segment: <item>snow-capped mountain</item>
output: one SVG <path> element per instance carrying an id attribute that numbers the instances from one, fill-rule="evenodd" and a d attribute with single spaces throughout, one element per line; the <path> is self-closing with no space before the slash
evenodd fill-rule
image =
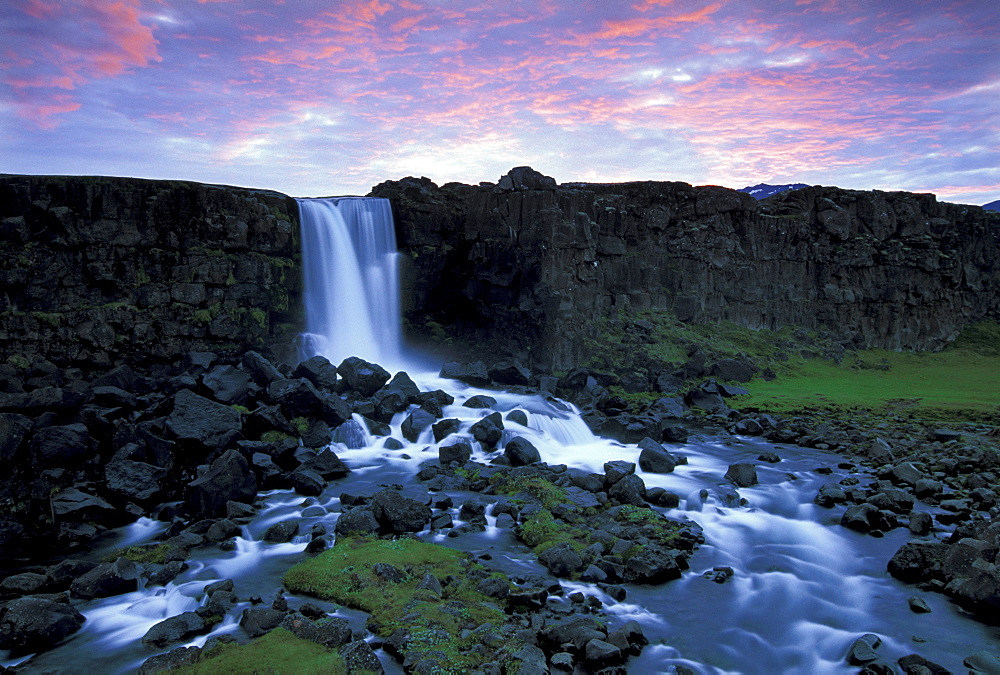
<path id="1" fill-rule="evenodd" d="M 760 200 L 782 192 L 808 187 L 801 183 L 781 185 L 762 184 L 745 187 L 738 191 L 748 193 L 756 199 Z"/>
<path id="2" fill-rule="evenodd" d="M 1000 212 L 1000 200 L 996 200 L 986 204 L 982 208 L 986 210 L 995 211 Z"/>

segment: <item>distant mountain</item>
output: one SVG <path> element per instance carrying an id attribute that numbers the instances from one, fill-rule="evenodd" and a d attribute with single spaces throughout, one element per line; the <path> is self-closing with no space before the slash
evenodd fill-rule
<path id="1" fill-rule="evenodd" d="M 1000 212 L 1000 200 L 996 200 L 986 204 L 982 208 L 986 210 L 995 211 Z"/>
<path id="2" fill-rule="evenodd" d="M 748 193 L 756 199 L 760 200 L 782 192 L 803 188 L 808 186 L 806 184 L 796 183 L 796 184 L 777 185 L 763 184 L 759 184 L 754 186 L 744 187 L 738 191 Z"/>

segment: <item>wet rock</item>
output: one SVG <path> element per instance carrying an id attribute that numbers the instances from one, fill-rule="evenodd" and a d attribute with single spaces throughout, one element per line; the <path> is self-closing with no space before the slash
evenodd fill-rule
<path id="1" fill-rule="evenodd" d="M 142 462 L 125 460 L 109 462 L 105 467 L 106 488 L 127 499 L 141 503 L 158 502 L 165 492 L 165 480 L 167 476 L 167 469 Z"/>
<path id="2" fill-rule="evenodd" d="M 890 560 L 887 566 L 890 575 L 899 580 L 908 583 L 916 583 L 942 577 L 942 563 L 947 550 L 947 545 L 939 542 L 908 542 L 899 549 Z"/>
<path id="3" fill-rule="evenodd" d="M 905 675 L 952 675 L 950 671 L 939 665 L 917 654 L 912 654 L 899 658 L 897 662 Z"/>
<path id="4" fill-rule="evenodd" d="M 166 419 L 166 427 L 177 440 L 183 443 L 193 443 L 209 449 L 224 448 L 238 436 L 242 427 L 242 419 L 240 413 L 231 407 L 210 400 L 187 389 L 181 389 L 173 398 L 173 410 Z"/>
<path id="5" fill-rule="evenodd" d="M 299 494 L 306 496 L 317 496 L 321 494 L 325 488 L 326 482 L 321 475 L 314 471 L 306 469 L 299 469 L 287 475 L 289 482 L 294 490 Z"/>
<path id="6" fill-rule="evenodd" d="M 680 578 L 682 572 L 674 555 L 656 546 L 646 545 L 641 547 L 625 563 L 623 580 L 634 583 L 647 583 L 656 584 Z"/>
<path id="7" fill-rule="evenodd" d="M 495 398 L 485 395 L 475 395 L 468 398 L 462 405 L 465 407 L 475 409 L 489 409 L 494 407 L 497 403 Z"/>
<path id="8" fill-rule="evenodd" d="M 531 384 L 532 380 L 531 372 L 521 364 L 515 361 L 499 361 L 490 366 L 487 372 L 490 379 L 497 384 L 505 385 L 522 386 Z"/>
<path id="9" fill-rule="evenodd" d="M 286 615 L 286 612 L 264 607 L 253 607 L 244 610 L 241 617 L 240 624 L 249 637 L 254 638 L 259 637 L 269 632 L 281 624 Z"/>
<path id="10" fill-rule="evenodd" d="M 298 534 L 299 528 L 299 523 L 295 520 L 286 520 L 274 524 L 268 528 L 263 537 L 263 541 L 270 543 L 284 543 L 289 542 Z"/>
<path id="11" fill-rule="evenodd" d="M 201 647 L 178 647 L 166 653 L 153 656 L 147 659 L 137 671 L 137 675 L 152 675 L 195 665 L 201 657 Z"/>
<path id="12" fill-rule="evenodd" d="M 259 386 L 266 387 L 276 380 L 284 379 L 284 375 L 265 357 L 255 351 L 248 351 L 243 356 L 241 362 L 243 367 L 250 375 Z"/>
<path id="13" fill-rule="evenodd" d="M 863 533 L 880 532 L 888 530 L 895 526 L 894 522 L 890 521 L 887 514 L 871 503 L 864 503 L 848 507 L 841 519 L 841 525 L 849 529 Z"/>
<path id="14" fill-rule="evenodd" d="M 595 618 L 587 615 L 575 614 L 552 623 L 538 632 L 539 645 L 551 651 L 557 651 L 566 646 L 570 646 L 575 651 L 583 650 L 588 642 L 595 639 L 602 640 L 606 638 L 607 634 Z"/>
<path id="15" fill-rule="evenodd" d="M 85 622 L 85 617 L 71 605 L 40 598 L 25 597 L 13 600 L 0 607 L 0 649 L 11 650 L 13 656 L 48 650 L 79 630 Z"/>
<path id="16" fill-rule="evenodd" d="M 213 523 L 206 531 L 204 536 L 209 541 L 218 543 L 235 536 L 240 533 L 240 526 L 235 522 L 227 518 L 223 518 Z"/>
<path id="17" fill-rule="evenodd" d="M 3 466 L 10 467 L 12 463 L 18 460 L 23 452 L 25 441 L 33 426 L 31 419 L 23 415 L 12 413 L 0 413 L 0 462 Z"/>
<path id="18" fill-rule="evenodd" d="M 645 504 L 646 488 L 644 481 L 638 475 L 630 474 L 623 477 L 613 484 L 608 490 L 608 497 L 613 500 L 621 504 L 630 504 L 636 506 L 641 506 Z"/>
<path id="19" fill-rule="evenodd" d="M 743 361 L 732 359 L 721 359 L 713 364 L 710 369 L 710 374 L 723 380 L 743 383 L 751 381 L 756 369 L 754 367 Z"/>
<path id="20" fill-rule="evenodd" d="M 371 507 L 372 513 L 384 532 L 396 534 L 410 532 L 419 532 L 431 521 L 431 510 L 427 505 L 412 499 L 405 497 L 396 490 L 383 490 L 376 493 L 372 498 Z"/>
<path id="21" fill-rule="evenodd" d="M 335 526 L 335 532 L 339 535 L 367 535 L 379 532 L 380 526 L 374 515 L 371 508 L 365 507 L 358 507 L 344 512 L 338 519 Z"/>
<path id="22" fill-rule="evenodd" d="M 525 466 L 541 462 L 540 454 L 536 447 L 526 439 L 517 436 L 510 439 L 507 443 L 504 450 L 504 456 L 510 461 L 510 466 L 514 467 Z"/>
<path id="23" fill-rule="evenodd" d="M 480 420 L 471 426 L 469 431 L 472 433 L 474 438 L 486 447 L 492 448 L 499 442 L 503 435 L 503 431 L 504 427 L 502 417 L 499 412 L 494 412 Z"/>
<path id="24" fill-rule="evenodd" d="M 675 443 L 685 443 L 689 436 L 688 432 L 683 426 L 675 424 L 670 426 L 669 424 L 664 426 L 661 436 L 662 436 L 661 440 L 664 442 Z"/>
<path id="25" fill-rule="evenodd" d="M 524 410 L 512 410 L 505 415 L 505 420 L 527 427 L 528 425 L 528 417 Z"/>
<path id="26" fill-rule="evenodd" d="M 847 494 L 840 486 L 834 483 L 826 483 L 820 489 L 817 495 L 814 499 L 814 503 L 825 508 L 830 508 L 836 504 L 847 502 Z"/>
<path id="27" fill-rule="evenodd" d="M 0 598 L 17 597 L 37 593 L 42 591 L 49 581 L 47 575 L 30 572 L 25 572 L 6 577 L 0 584 Z"/>
<path id="28" fill-rule="evenodd" d="M 121 515 L 119 511 L 106 501 L 98 496 L 87 493 L 75 488 L 67 488 L 56 493 L 51 499 L 51 509 L 57 519 L 79 522 L 87 521 L 102 522 L 121 520 Z"/>
<path id="29" fill-rule="evenodd" d="M 911 487 L 916 485 L 924 476 L 922 472 L 911 462 L 902 462 L 892 467 L 887 476 L 893 484 Z"/>
<path id="30" fill-rule="evenodd" d="M 228 404 L 242 404 L 247 400 L 250 390 L 251 378 L 247 373 L 229 365 L 220 365 L 213 368 L 202 377 L 202 385 L 211 395 L 217 401 Z"/>
<path id="31" fill-rule="evenodd" d="M 851 665 L 862 666 L 880 659 L 876 651 L 882 642 L 879 636 L 872 634 L 865 634 L 856 640 L 850 648 L 846 659 Z"/>
<path id="32" fill-rule="evenodd" d="M 113 596 L 134 591 L 138 589 L 139 570 L 135 563 L 124 558 L 118 558 L 115 562 L 101 564 L 92 570 L 75 579 L 70 586 L 71 597 L 86 600 Z"/>
<path id="33" fill-rule="evenodd" d="M 161 648 L 173 643 L 187 640 L 210 631 L 211 627 L 204 619 L 195 612 L 186 612 L 181 614 L 168 618 L 152 626 L 142 638 L 142 643 L 148 647 Z"/>
<path id="34" fill-rule="evenodd" d="M 680 503 L 680 496 L 674 493 L 669 492 L 662 488 L 655 487 L 647 489 L 645 498 L 647 502 L 656 506 L 667 508 L 677 508 Z"/>
<path id="35" fill-rule="evenodd" d="M 908 527 L 911 533 L 920 536 L 924 536 L 931 532 L 933 524 L 933 520 L 929 514 L 924 512 L 920 512 L 912 511 L 909 516 L 909 522 Z"/>
<path id="36" fill-rule="evenodd" d="M 612 644 L 599 639 L 592 639 L 586 644 L 584 652 L 584 657 L 589 666 L 598 668 L 623 662 L 624 658 L 621 649 Z"/>
<path id="37" fill-rule="evenodd" d="M 468 443 L 460 442 L 449 446 L 444 446 L 439 448 L 439 464 L 446 467 L 455 462 L 463 466 L 471 458 L 472 452 L 471 446 Z"/>
<path id="38" fill-rule="evenodd" d="M 357 640 L 343 645 L 338 651 L 344 662 L 348 673 L 364 672 L 369 673 L 383 673 L 384 670 L 375 653 L 367 642 L 363 640 Z"/>
<path id="39" fill-rule="evenodd" d="M 635 463 L 619 460 L 613 460 L 605 463 L 603 467 L 605 484 L 609 486 L 615 484 L 622 478 L 628 475 L 634 475 L 636 467 Z"/>
<path id="40" fill-rule="evenodd" d="M 729 466 L 729 467 L 724 477 L 739 487 L 750 487 L 758 484 L 758 480 L 756 470 L 754 465 L 750 463 L 737 463 Z"/>
<path id="41" fill-rule="evenodd" d="M 577 552 L 567 543 L 561 543 L 548 548 L 537 558 L 555 577 L 567 577 L 582 569 L 584 565 L 583 560 Z"/>
<path id="42" fill-rule="evenodd" d="M 316 387 L 321 390 L 334 391 L 337 384 L 337 368 L 325 357 L 318 355 L 298 364 L 292 374 L 293 378 L 304 378 L 308 380 Z"/>
<path id="43" fill-rule="evenodd" d="M 381 366 L 353 356 L 344 359 L 337 368 L 338 373 L 345 381 L 350 388 L 366 397 L 370 397 L 383 387 L 390 378 L 390 374 Z"/>
<path id="44" fill-rule="evenodd" d="M 898 514 L 908 514 L 912 509 L 915 501 L 912 495 L 902 490 L 896 489 L 883 489 L 878 492 L 867 499 L 866 502 L 874 505 L 881 510 L 888 510 Z"/>
<path id="45" fill-rule="evenodd" d="M 299 468 L 302 472 L 309 471 L 314 472 L 326 480 L 332 480 L 344 477 L 351 471 L 348 466 L 331 450 L 327 449 L 322 451 L 312 458 L 303 463 Z"/>
<path id="46" fill-rule="evenodd" d="M 923 599 L 917 596 L 911 596 L 907 601 L 909 609 L 914 613 L 920 614 L 923 613 L 928 613 L 932 611 L 931 609 Z"/>
<path id="47" fill-rule="evenodd" d="M 439 443 L 448 436 L 459 431 L 461 425 L 461 421 L 453 418 L 449 418 L 433 424 L 432 426 L 435 442 Z"/>
<path id="48" fill-rule="evenodd" d="M 214 462 L 205 474 L 188 484 L 185 490 L 185 506 L 192 515 L 206 517 L 223 516 L 226 512 L 226 506 L 228 501 L 251 502 L 255 499 L 257 490 L 257 481 L 246 460 L 237 450 L 228 450 Z"/>
<path id="49" fill-rule="evenodd" d="M 435 424 L 436 418 L 425 410 L 421 408 L 417 408 L 405 419 L 401 426 L 401 431 L 404 437 L 411 442 L 416 442 L 423 430 Z"/>
<path id="50" fill-rule="evenodd" d="M 648 437 L 639 442 L 638 446 L 641 451 L 638 460 L 639 467 L 644 471 L 652 473 L 669 473 L 673 472 L 676 466 L 676 461 L 674 457 L 663 448 L 664 447 L 652 439 Z"/>
<path id="51" fill-rule="evenodd" d="M 973 614 L 981 621 L 992 624 L 1000 624 L 1000 572 L 996 565 L 990 565 L 977 562 L 969 571 L 969 576 L 952 580 L 946 586 L 945 591 L 960 607 Z"/>
<path id="52" fill-rule="evenodd" d="M 510 595 L 510 583 L 505 579 L 491 576 L 484 579 L 477 584 L 476 589 L 478 592 L 493 598 L 505 598 Z"/>
<path id="53" fill-rule="evenodd" d="M 297 637 L 319 644 L 330 649 L 335 649 L 350 642 L 353 636 L 348 621 L 340 617 L 330 617 L 320 610 L 320 614 L 311 616 L 306 614 L 307 610 L 304 605 L 300 610 L 303 615 L 289 614 L 283 618 L 280 627 L 286 629 Z M 321 619 L 319 622 L 313 619 Z"/>
<path id="54" fill-rule="evenodd" d="M 480 361 L 470 363 L 466 363 L 450 362 L 443 365 L 440 371 L 439 376 L 443 378 L 458 380 L 474 386 L 485 386 L 489 384 L 490 380 L 487 369 L 484 363 Z"/>
<path id="55" fill-rule="evenodd" d="M 965 658 L 962 664 L 968 667 L 971 673 L 977 674 L 982 673 L 990 675 L 1000 675 L 1000 659 L 989 651 L 984 650 L 975 653 Z"/>
<path id="56" fill-rule="evenodd" d="M 32 466 L 39 470 L 52 467 L 67 468 L 77 468 L 91 457 L 94 445 L 87 428 L 84 424 L 76 423 L 67 425 L 42 427 L 36 431 L 29 441 L 31 462 Z"/>
<path id="57" fill-rule="evenodd" d="M 774 452 L 769 451 L 765 452 L 758 456 L 758 460 L 773 464 L 781 462 L 781 457 Z"/>

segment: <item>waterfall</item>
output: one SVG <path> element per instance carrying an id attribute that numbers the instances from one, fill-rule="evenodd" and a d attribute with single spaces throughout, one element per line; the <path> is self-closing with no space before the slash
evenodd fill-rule
<path id="1" fill-rule="evenodd" d="M 401 367 L 403 359 L 398 282 L 398 258 L 390 203 L 387 199 L 346 197 L 344 198 L 298 199 L 301 224 L 306 322 L 306 332 L 300 337 L 299 356 L 302 360 L 320 354 L 336 365 L 350 355 L 378 363 L 387 368 Z"/>

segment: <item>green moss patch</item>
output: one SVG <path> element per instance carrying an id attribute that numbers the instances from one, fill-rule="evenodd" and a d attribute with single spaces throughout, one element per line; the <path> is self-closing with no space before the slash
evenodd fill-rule
<path id="1" fill-rule="evenodd" d="M 113 561 L 121 557 L 140 564 L 163 564 L 166 560 L 166 555 L 171 547 L 166 544 L 158 544 L 150 546 L 132 546 L 122 549 L 117 550 L 107 556 L 107 561 Z"/>
<path id="2" fill-rule="evenodd" d="M 278 628 L 245 645 L 223 644 L 203 652 L 196 664 L 176 669 L 171 672 L 187 674 L 250 673 L 299 674 L 338 674 L 347 672 L 344 662 L 338 653 L 313 642 L 298 638 L 284 628 Z"/>
<path id="3" fill-rule="evenodd" d="M 567 502 L 567 494 L 565 490 L 540 476 L 515 472 L 502 472 L 493 475 L 489 480 L 497 493 L 511 496 L 515 501 L 535 500 L 547 509 L 552 509 L 558 504 Z"/>
<path id="4" fill-rule="evenodd" d="M 477 591 L 477 584 L 492 574 L 469 559 L 467 554 L 442 546 L 411 539 L 387 540 L 340 537 L 333 548 L 290 569 L 284 576 L 284 585 L 291 591 L 329 600 L 370 613 L 369 628 L 384 638 L 399 630 L 407 632 L 406 652 L 422 653 L 440 652 L 446 655 L 445 672 L 466 672 L 487 661 L 487 655 L 468 651 L 478 642 L 474 636 L 460 637 L 461 632 L 488 623 L 498 628 L 506 622 L 502 603 Z M 417 589 L 427 573 L 436 577 L 442 584 L 441 594 L 425 588 Z M 380 575 L 375 567 L 379 563 L 390 565 L 402 573 L 401 578 L 389 578 Z"/>

